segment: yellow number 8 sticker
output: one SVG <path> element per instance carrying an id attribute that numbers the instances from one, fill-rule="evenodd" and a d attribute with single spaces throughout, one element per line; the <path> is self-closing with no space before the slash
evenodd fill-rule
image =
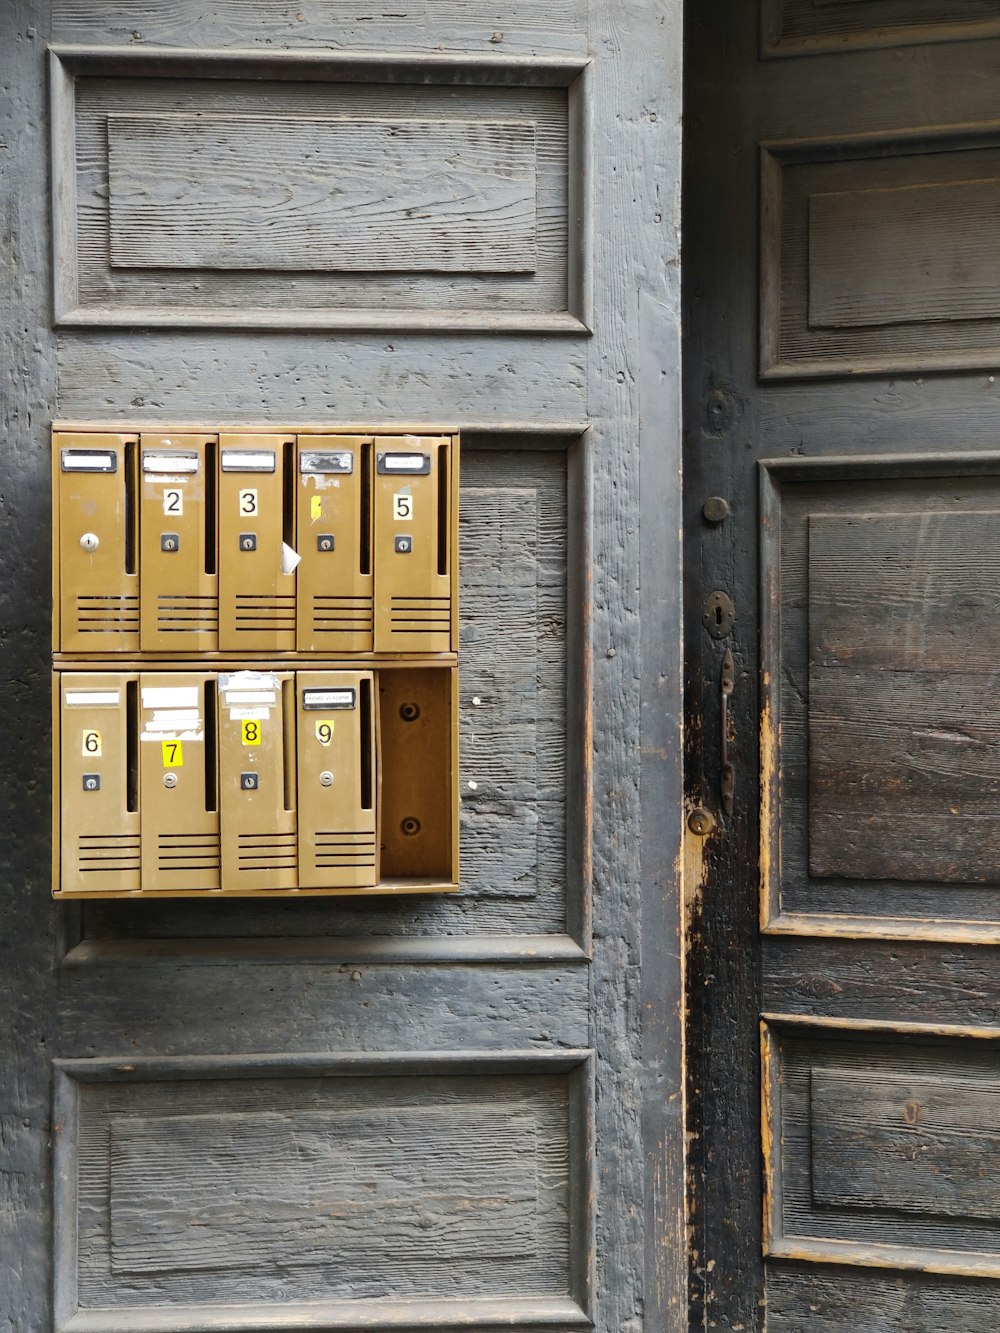
<path id="1" fill-rule="evenodd" d="M 329 746 L 331 742 L 334 730 L 334 723 L 333 719 L 321 719 L 316 721 L 315 726 L 315 734 L 321 745 Z"/>
<path id="2" fill-rule="evenodd" d="M 244 719 L 241 724 L 242 745 L 247 746 L 261 745 L 261 727 L 258 720 Z"/>

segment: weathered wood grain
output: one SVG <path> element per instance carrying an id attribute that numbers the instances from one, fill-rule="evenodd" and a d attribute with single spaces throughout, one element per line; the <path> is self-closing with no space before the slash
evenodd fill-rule
<path id="1" fill-rule="evenodd" d="M 940 41 L 963 37 L 986 36 L 997 31 L 996 9 L 989 0 L 913 0 L 903 5 L 896 0 L 764 0 L 763 19 L 766 50 L 770 55 L 795 54 L 805 51 L 850 51 L 868 45 L 890 45 L 898 43 Z"/>
<path id="2" fill-rule="evenodd" d="M 569 280 L 587 264 L 579 229 L 576 175 L 582 120 L 561 73 L 538 67 L 538 82 L 508 86 L 501 70 L 488 82 L 461 83 L 462 65 L 454 61 L 442 71 L 392 67 L 305 77 L 294 63 L 279 61 L 256 78 L 219 78 L 213 64 L 191 56 L 168 78 L 102 77 L 103 67 L 71 76 L 75 97 L 73 124 L 59 128 L 53 148 L 60 184 L 58 219 L 66 249 L 66 283 L 58 314 L 67 325 L 134 323 L 195 325 L 229 327 L 456 327 L 579 328 L 579 282 Z M 397 148 L 411 121 L 435 126 L 413 144 L 423 175 L 414 180 Z M 332 199 L 322 160 L 335 154 L 351 189 Z M 142 160 L 149 132 L 165 172 L 153 172 Z M 132 248 L 141 263 L 164 261 L 166 268 L 123 267 Z M 115 163 L 126 200 L 115 204 Z M 497 227 L 492 202 L 511 227 Z M 326 138 L 327 152 L 316 154 L 313 140 Z M 180 123 L 192 126 L 187 140 L 175 133 Z"/>
<path id="3" fill-rule="evenodd" d="M 570 1297 L 571 1176 L 584 1145 L 573 1137 L 572 1074 L 478 1068 L 474 1055 L 463 1068 L 434 1073 L 400 1064 L 385 1076 L 276 1067 L 258 1077 L 190 1071 L 80 1084 L 76 1160 L 67 1168 L 75 1178 L 80 1237 L 76 1257 L 82 1311 L 134 1311 L 140 1328 L 144 1312 L 161 1306 L 202 1309 L 207 1320 L 222 1306 L 236 1304 L 260 1313 L 303 1301 L 356 1300 L 372 1317 L 399 1300 L 441 1300 L 458 1323 L 466 1301 Z"/>
<path id="4" fill-rule="evenodd" d="M 468 1261 L 484 1253 L 493 1259 L 526 1258 L 537 1254 L 537 1126 L 532 1116 L 476 1107 L 447 1111 L 433 1106 L 349 1113 L 333 1111 L 266 1112 L 119 1118 L 110 1123 L 110 1259 L 114 1275 L 223 1270 L 246 1272 L 324 1265 L 332 1254 L 349 1259 L 357 1276 L 387 1266 Z"/>
<path id="5" fill-rule="evenodd" d="M 101 44 L 136 43 L 186 48 L 194 44 L 217 48 L 274 47 L 405 50 L 426 52 L 510 49 L 520 54 L 542 52 L 582 52 L 587 50 L 587 8 L 585 0 L 553 0 L 542 7 L 530 0 L 419 0 L 389 9 L 368 0 L 302 0 L 292 9 L 271 0 L 218 0 L 209 13 L 197 4 L 177 3 L 165 9 L 157 0 L 114 0 L 96 9 L 88 0 L 55 0 L 53 24 L 58 40 Z"/>
<path id="6" fill-rule="evenodd" d="M 810 1153 L 812 1196 L 817 1205 L 830 1207 L 887 1208 L 931 1216 L 996 1219 L 1000 1212 L 995 1183 L 1000 1162 L 1000 1082 L 993 1088 L 980 1082 L 920 1073 L 872 1075 L 862 1070 L 825 1069 L 814 1065 L 810 1077 Z"/>
<path id="7" fill-rule="evenodd" d="M 531 123 L 414 120 L 361 120 L 255 116 L 111 115 L 107 118 L 111 265 L 122 268 L 400 272 L 532 272 L 535 267 L 535 126 Z"/>
<path id="8" fill-rule="evenodd" d="M 993 1324 L 1000 1295 L 1000 1283 L 908 1276 L 847 1267 L 780 1265 L 770 1268 L 767 1285 L 768 1327 L 775 1333 L 857 1333 L 861 1320 L 867 1333 L 895 1333 L 899 1330 L 947 1330 L 951 1333 L 980 1333 Z"/>
<path id="9" fill-rule="evenodd" d="M 1000 216 L 1000 179 L 906 186 L 898 189 L 872 189 L 812 195 L 808 201 L 809 225 L 808 320 L 812 327 L 854 327 L 941 320 L 956 321 L 995 317 L 1000 309 L 1000 272 L 993 267 L 993 241 Z"/>

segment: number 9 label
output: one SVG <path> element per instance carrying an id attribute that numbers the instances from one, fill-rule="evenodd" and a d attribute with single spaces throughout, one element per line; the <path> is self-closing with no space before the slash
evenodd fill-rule
<path id="1" fill-rule="evenodd" d="M 320 744 L 324 746 L 329 746 L 332 740 L 334 729 L 334 723 L 333 719 L 321 719 L 316 721 L 315 726 L 315 735 Z"/>

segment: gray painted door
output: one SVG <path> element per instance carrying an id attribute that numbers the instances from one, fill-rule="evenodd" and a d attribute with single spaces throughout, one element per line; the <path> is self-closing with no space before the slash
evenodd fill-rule
<path id="1" fill-rule="evenodd" d="M 746 1330 L 765 1323 L 775 1333 L 802 1330 L 981 1330 L 1000 1326 L 1000 1200 L 996 1180 L 1000 966 L 1000 826 L 997 819 L 998 397 L 1000 294 L 995 238 L 1000 171 L 995 104 L 1000 28 L 995 3 L 765 0 L 759 5 L 690 6 L 686 283 L 691 692 L 703 729 L 692 729 L 691 792 L 719 821 L 698 843 L 697 949 L 692 966 L 699 1205 L 694 1234 L 705 1326 Z M 732 814 L 723 809 L 723 747 L 735 777 Z"/>
<path id="2" fill-rule="evenodd" d="M 18 0 L 2 7 L 4 255 L 2 462 L 5 834 L 2 840 L 3 962 L 0 971 L 0 1328 L 10 1332 L 360 1328 L 662 1329 L 684 1324 L 679 907 L 678 361 L 679 19 L 677 4 L 436 0 L 393 7 L 325 0 L 194 3 Z M 454 899 L 50 902 L 48 435 L 55 422 L 85 426 L 449 428 L 462 432 L 461 605 L 462 890 Z M 344 206 L 334 187 L 348 170 L 361 180 L 369 153 L 379 168 Z"/>

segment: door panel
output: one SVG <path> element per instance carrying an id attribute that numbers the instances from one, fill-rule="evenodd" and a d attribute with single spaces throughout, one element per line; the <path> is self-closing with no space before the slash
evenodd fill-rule
<path id="1" fill-rule="evenodd" d="M 12 287 L 2 308 L 5 659 L 10 671 L 1 890 L 5 925 L 0 1052 L 0 1330 L 22 1330 L 399 1328 L 656 1330 L 684 1325 L 679 718 L 679 5 L 436 1 L 390 18 L 377 6 L 204 6 L 19 0 L 0 15 L 10 91 L 2 110 Z M 459 716 L 462 828 L 431 808 L 436 862 L 462 852 L 459 894 L 373 900 L 50 903 L 46 725 L 50 710 L 46 484 L 52 424 L 133 440 L 133 453 L 270 438 L 286 467 L 300 428 L 356 435 L 461 439 L 460 532 L 432 524 L 434 596 L 447 594 L 446 641 L 459 629 L 459 683 L 418 680 L 438 727 Z M 165 589 L 175 600 L 217 592 L 213 524 L 167 530 L 161 485 L 134 533 L 163 564 L 189 552 L 196 580 Z M 207 643 L 175 645 L 173 659 L 121 661 L 125 684 L 217 675 L 197 654 Z M 247 665 L 293 673 L 287 634 Z M 404 706 L 395 679 L 378 706 Z M 325 651 L 311 670 L 348 669 Z"/>
<path id="2" fill-rule="evenodd" d="M 996 168 L 991 82 L 1000 52 L 981 36 L 992 16 L 968 6 L 852 4 L 811 6 L 763 1 L 763 47 L 752 8 L 733 3 L 709 16 L 691 6 L 686 251 L 689 695 L 694 722 L 689 749 L 689 804 L 699 814 L 691 976 L 696 1206 L 695 1303 L 718 1326 L 821 1330 L 989 1328 L 1000 1319 L 1000 1255 L 986 1180 L 993 1151 L 1000 929 L 995 713 L 997 409 L 992 369 L 999 304 L 992 256 L 982 259 Z M 736 608 L 731 635 L 706 634 L 703 605 L 717 591 Z M 737 796 L 727 816 L 720 791 L 723 728 Z M 732 688 L 720 705 L 725 650 L 733 653 Z"/>

